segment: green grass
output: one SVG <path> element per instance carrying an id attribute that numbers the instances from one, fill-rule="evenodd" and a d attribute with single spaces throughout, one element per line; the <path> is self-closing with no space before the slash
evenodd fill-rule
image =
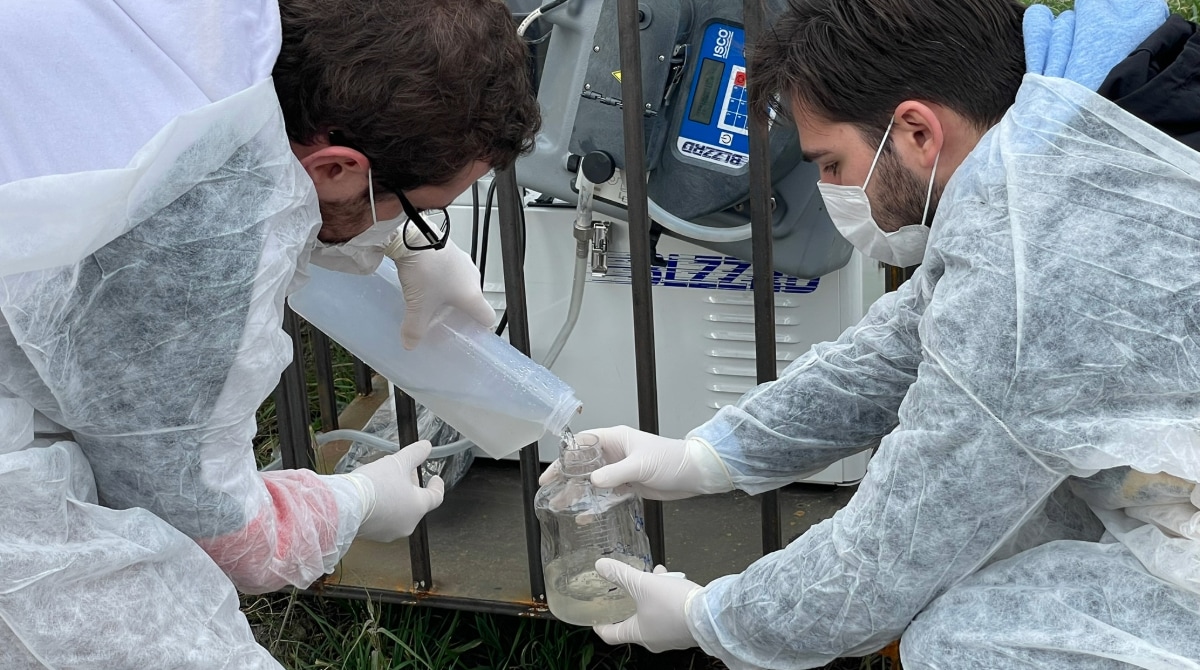
<path id="1" fill-rule="evenodd" d="M 571 627 L 555 621 L 439 610 L 365 602 L 276 595 L 259 597 L 245 606 L 260 642 L 287 667 L 304 670 L 332 668 L 362 670 L 409 668 L 431 670 L 503 668 L 515 670 L 571 670 L 632 668 L 632 647 L 609 648 L 592 635 L 591 629 Z M 696 670 L 715 667 L 706 662 Z"/>
<path id="2" fill-rule="evenodd" d="M 681 670 L 723 670 L 726 666 L 696 650 L 653 654 L 634 646 L 609 647 L 586 628 L 575 627 L 549 620 L 448 611 L 426 608 L 276 594 L 245 599 L 243 607 L 259 642 L 287 667 L 297 670 L 614 670 L 644 668 L 669 668 Z M 885 660 L 877 659 L 843 659 L 829 666 L 830 670 L 889 670 Z"/>

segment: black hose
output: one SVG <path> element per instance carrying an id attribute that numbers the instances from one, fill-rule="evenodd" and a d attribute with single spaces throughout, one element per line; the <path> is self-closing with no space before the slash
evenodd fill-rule
<path id="1" fill-rule="evenodd" d="M 540 14 L 544 14 L 549 11 L 567 2 L 567 0 L 552 0 L 541 6 L 538 10 Z"/>
<path id="2" fill-rule="evenodd" d="M 481 290 L 483 287 L 487 261 L 488 243 L 490 234 L 490 228 L 492 205 L 496 189 L 497 181 L 493 179 L 489 188 L 485 201 L 480 248 L 480 256 L 477 264 L 480 274 L 480 282 Z"/>
<path id="3" fill-rule="evenodd" d="M 524 202 L 522 199 L 521 205 L 518 211 L 518 218 L 520 226 L 520 256 L 519 263 L 523 266 L 525 261 L 527 236 Z M 502 335 L 506 328 L 508 320 L 507 310 L 502 316 L 495 332 L 497 336 Z M 489 191 L 489 198 L 492 192 Z"/>

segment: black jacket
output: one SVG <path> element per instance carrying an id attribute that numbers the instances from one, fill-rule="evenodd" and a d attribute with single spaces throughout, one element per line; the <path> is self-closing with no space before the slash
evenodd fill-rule
<path id="1" fill-rule="evenodd" d="M 1173 15 L 1124 60 L 1111 71 L 1097 92 L 1127 111 L 1195 150 L 1200 151 L 1200 32 L 1196 25 L 1177 15 Z"/>

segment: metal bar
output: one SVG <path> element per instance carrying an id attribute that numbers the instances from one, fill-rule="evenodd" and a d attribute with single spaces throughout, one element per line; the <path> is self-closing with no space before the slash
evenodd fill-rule
<path id="1" fill-rule="evenodd" d="M 754 311 L 757 381 L 761 384 L 777 379 L 772 222 L 769 127 L 764 114 L 752 112 L 749 119 L 750 161 L 749 165 L 750 191 L 750 207 L 752 227 L 752 259 L 754 278 Z M 762 543 L 764 554 L 779 550 L 783 546 L 781 516 L 781 502 L 777 490 L 763 494 L 761 503 Z M 744 0 L 744 17 L 747 50 L 753 49 L 766 20 L 762 0 Z M 747 70 L 747 77 L 754 77 L 753 71 Z"/>
<path id="2" fill-rule="evenodd" d="M 331 349 L 331 342 L 328 336 L 318 329 L 309 327 L 310 342 L 313 349 L 316 372 L 317 387 L 321 424 L 321 430 L 326 432 L 338 429 L 338 412 Z"/>
<path id="3" fill-rule="evenodd" d="M 293 360 L 281 375 L 281 380 L 274 393 L 282 464 L 285 469 L 312 469 L 311 447 L 309 437 L 309 415 L 305 377 L 303 366 L 304 361 L 299 318 L 290 308 L 285 306 L 283 323 L 284 329 L 293 342 Z"/>
<path id="4" fill-rule="evenodd" d="M 363 396 L 370 395 L 373 389 L 372 384 L 372 371 L 365 363 L 356 357 L 352 357 L 356 390 L 359 396 Z"/>
<path id="5" fill-rule="evenodd" d="M 408 539 L 411 569 L 415 591 L 420 592 L 427 591 L 433 585 L 427 520 L 422 518 Z M 417 425 L 417 411 L 415 401 L 401 389 L 395 387 L 394 392 L 399 446 L 404 447 L 419 440 Z M 421 477 L 421 485 L 425 483 Z"/>
<path id="6" fill-rule="evenodd" d="M 637 0 L 618 0 L 618 16 L 625 165 L 627 189 L 636 374 L 640 430 L 657 434 L 659 426 L 651 272 L 650 220 L 648 210 L 646 179 L 643 87 L 640 48 L 639 12 Z M 646 526 L 653 560 L 660 564 L 665 562 L 665 543 L 661 502 L 645 501 Z"/>
<path id="7" fill-rule="evenodd" d="M 891 292 L 897 290 L 901 285 L 915 274 L 915 267 L 911 268 L 904 268 L 887 265 L 885 265 L 885 292 Z M 869 259 L 868 262 L 876 262 Z"/>
<path id="8" fill-rule="evenodd" d="M 554 618 L 544 604 L 485 600 L 473 598 L 433 594 L 423 594 L 337 585 L 318 584 L 308 589 L 294 589 L 295 593 L 310 596 L 341 598 L 363 600 L 369 599 L 384 603 L 418 606 L 427 606 L 445 609 L 549 619 Z"/>
<path id="9" fill-rule="evenodd" d="M 522 205 L 514 168 L 497 172 L 495 177 L 499 210 L 499 220 L 509 342 L 528 357 L 530 353 L 530 341 L 524 264 L 524 234 L 520 212 Z M 520 468 L 528 565 L 532 598 L 538 602 L 545 602 L 545 590 L 541 551 L 540 527 L 533 510 L 533 501 L 537 491 L 541 465 L 539 459 L 538 444 L 535 442 L 522 448 L 520 455 Z"/>

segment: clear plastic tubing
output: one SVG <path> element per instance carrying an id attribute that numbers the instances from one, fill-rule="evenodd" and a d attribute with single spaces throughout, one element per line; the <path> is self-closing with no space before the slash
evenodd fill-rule
<path id="1" fill-rule="evenodd" d="M 386 258 L 374 274 L 363 276 L 331 271 L 310 264 L 311 282 L 288 298 L 290 306 L 300 315 L 449 424 L 493 458 L 504 458 L 548 433 L 559 435 L 582 406 L 569 385 L 460 311 L 451 307 L 439 313 L 418 347 L 410 351 L 401 346 L 400 326 L 406 308 L 393 261 Z"/>

